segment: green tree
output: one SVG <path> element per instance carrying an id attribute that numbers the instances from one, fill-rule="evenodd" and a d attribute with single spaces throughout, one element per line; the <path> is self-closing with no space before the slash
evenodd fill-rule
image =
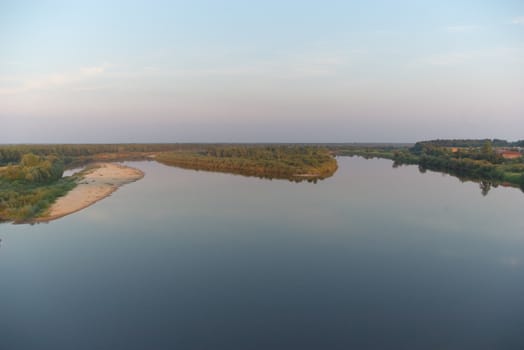
<path id="1" fill-rule="evenodd" d="M 481 150 L 482 154 L 486 156 L 487 157 L 491 156 L 494 153 L 493 148 L 492 142 L 490 140 L 486 140 L 483 145 Z"/>

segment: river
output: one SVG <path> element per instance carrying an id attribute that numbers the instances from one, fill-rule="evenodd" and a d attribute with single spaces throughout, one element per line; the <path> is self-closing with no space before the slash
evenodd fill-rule
<path id="1" fill-rule="evenodd" d="M 0 349 L 12 350 L 53 349 L 477 349 L 523 349 L 524 345 L 524 195 L 519 189 L 498 187 L 484 196 L 476 182 L 462 182 L 451 176 L 430 172 L 421 174 L 415 166 L 393 168 L 391 161 L 338 157 L 339 169 L 333 177 L 314 184 L 262 179 L 168 167 L 154 162 L 127 162 L 147 173 L 142 180 L 122 187 L 111 196 L 82 211 L 50 223 L 31 225 L 0 224 Z"/>

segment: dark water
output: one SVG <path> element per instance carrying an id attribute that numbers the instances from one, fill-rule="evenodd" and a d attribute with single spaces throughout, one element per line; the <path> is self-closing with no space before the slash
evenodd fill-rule
<path id="1" fill-rule="evenodd" d="M 0 225 L 0 350 L 71 349 L 524 349 L 524 194 L 516 189 L 496 188 L 483 197 L 478 185 L 433 173 L 420 174 L 415 166 L 392 169 L 390 161 L 339 157 L 340 169 L 333 178 L 314 184 L 265 180 L 171 168 L 152 162 L 130 163 L 146 171 L 145 179 L 122 188 L 111 197 L 83 211 L 46 225 Z"/>

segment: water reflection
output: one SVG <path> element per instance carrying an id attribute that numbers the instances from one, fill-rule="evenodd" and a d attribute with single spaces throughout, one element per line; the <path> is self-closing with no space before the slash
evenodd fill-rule
<path id="1" fill-rule="evenodd" d="M 433 173 L 437 173 L 449 175 L 454 177 L 458 179 L 462 183 L 473 182 L 478 183 L 482 196 L 487 196 L 492 188 L 496 188 L 500 185 L 504 185 L 502 186 L 507 187 L 517 188 L 513 185 L 497 182 L 490 180 L 481 180 L 476 178 L 466 177 L 451 172 L 447 172 L 431 170 Z M 426 174 L 429 169 L 423 165 L 419 164 L 417 167 L 420 174 Z M 392 167 L 396 169 L 402 166 L 406 166 L 409 164 L 405 164 L 394 161 Z M 524 194 L 524 185 L 518 187 Z"/>
<path id="2" fill-rule="evenodd" d="M 480 181 L 479 186 L 481 190 L 482 195 L 485 196 L 488 194 L 491 189 L 492 185 L 493 184 L 489 181 Z"/>

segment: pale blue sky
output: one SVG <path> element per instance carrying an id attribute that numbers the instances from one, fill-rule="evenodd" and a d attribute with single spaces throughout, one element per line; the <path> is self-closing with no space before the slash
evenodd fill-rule
<path id="1" fill-rule="evenodd" d="M 0 142 L 317 142 L 390 141 L 407 142 L 431 138 L 457 138 L 494 137 L 512 139 L 524 139 L 524 1 L 519 1 L 207 1 L 0 1 Z"/>

